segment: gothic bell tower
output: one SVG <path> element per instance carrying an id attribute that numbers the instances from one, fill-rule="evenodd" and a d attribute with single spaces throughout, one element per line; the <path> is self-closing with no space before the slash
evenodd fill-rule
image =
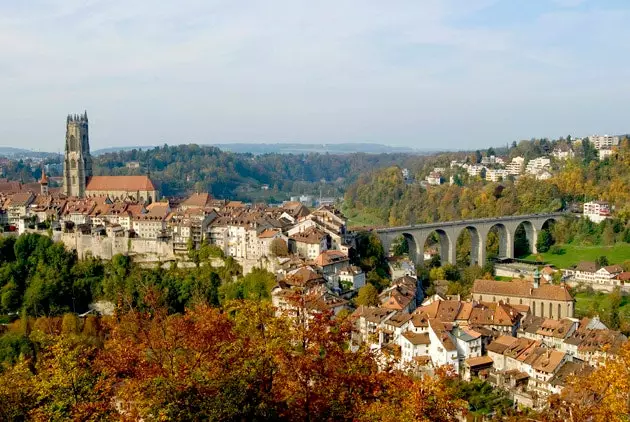
<path id="1" fill-rule="evenodd" d="M 64 192 L 67 196 L 84 197 L 88 178 L 92 176 L 92 162 L 90 154 L 88 130 L 88 122 L 87 111 L 83 114 L 77 115 L 71 115 L 67 116 L 64 164 Z"/>

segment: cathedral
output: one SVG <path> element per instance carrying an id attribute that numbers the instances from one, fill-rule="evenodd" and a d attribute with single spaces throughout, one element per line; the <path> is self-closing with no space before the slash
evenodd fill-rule
<path id="1" fill-rule="evenodd" d="M 66 138 L 64 160 L 63 191 L 67 196 L 80 198 L 100 196 L 107 196 L 112 199 L 129 199 L 142 202 L 154 202 L 158 200 L 158 193 L 154 185 L 148 176 L 92 176 L 92 161 L 90 153 L 87 112 L 79 115 L 68 115 L 66 123 Z"/>

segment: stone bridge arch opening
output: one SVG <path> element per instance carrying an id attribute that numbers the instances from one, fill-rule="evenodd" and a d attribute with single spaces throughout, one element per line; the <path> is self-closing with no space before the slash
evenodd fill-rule
<path id="1" fill-rule="evenodd" d="M 538 232 L 535 226 L 528 220 L 525 220 L 518 223 L 514 232 L 513 248 L 515 257 L 520 258 L 528 255 L 537 253 L 536 246 Z"/>
<path id="2" fill-rule="evenodd" d="M 455 246 L 453 242 L 446 231 L 441 229 L 435 229 L 427 234 L 422 244 L 423 246 L 421 253 L 421 257 L 424 261 L 426 257 L 428 261 L 433 260 L 435 255 L 439 256 L 440 261 L 440 265 L 444 265 L 447 263 L 455 264 Z"/>
<path id="3" fill-rule="evenodd" d="M 536 237 L 536 243 L 535 248 L 537 253 L 541 253 L 549 251 L 549 250 L 556 240 L 554 236 L 554 226 L 558 220 L 552 217 L 544 220 L 543 221 L 539 221 L 537 227 L 535 226 L 537 236 Z"/>
<path id="4" fill-rule="evenodd" d="M 422 252 L 423 252 L 415 238 L 412 234 L 405 232 L 400 235 L 398 241 L 406 242 L 406 247 L 409 258 L 416 264 L 422 264 Z"/>
<path id="5" fill-rule="evenodd" d="M 486 255 L 488 260 L 500 259 L 513 257 L 513 242 L 510 230 L 502 223 L 496 223 L 488 231 L 486 239 Z"/>
<path id="6" fill-rule="evenodd" d="M 478 265 L 482 267 L 485 265 L 485 243 L 478 229 L 473 226 L 466 226 L 461 229 L 457 235 L 456 244 L 456 261 L 458 265 L 463 266 Z"/>

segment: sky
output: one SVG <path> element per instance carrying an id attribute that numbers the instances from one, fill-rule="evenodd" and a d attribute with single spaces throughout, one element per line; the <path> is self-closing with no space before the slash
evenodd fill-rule
<path id="1" fill-rule="evenodd" d="M 63 149 L 67 113 L 89 112 L 91 149 L 116 146 L 194 143 L 205 144 L 240 142 L 265 143 L 288 142 L 311 143 L 370 142 L 418 148 L 459 149 L 483 148 L 535 137 L 577 136 L 630 133 L 630 3 L 626 0 L 250 0 L 163 0 L 0 0 L 0 145 L 56 152 Z"/>

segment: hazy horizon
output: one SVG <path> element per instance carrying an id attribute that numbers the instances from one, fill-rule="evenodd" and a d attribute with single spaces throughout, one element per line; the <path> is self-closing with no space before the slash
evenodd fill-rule
<path id="1" fill-rule="evenodd" d="M 435 0 L 386 3 L 373 1 L 202 1 L 162 2 L 107 0 L 39 0 L 0 3 L 0 90 L 5 100 L 0 105 L 0 146 L 56 152 L 63 149 L 66 116 L 88 110 L 91 144 L 93 150 L 130 145 L 267 143 L 369 143 L 425 149 L 480 149 L 535 137 L 585 136 L 593 133 L 620 134 L 628 132 L 624 100 L 630 96 L 630 81 L 628 69 L 630 4 L 622 0 L 534 0 L 517 4 L 509 0 Z"/>

